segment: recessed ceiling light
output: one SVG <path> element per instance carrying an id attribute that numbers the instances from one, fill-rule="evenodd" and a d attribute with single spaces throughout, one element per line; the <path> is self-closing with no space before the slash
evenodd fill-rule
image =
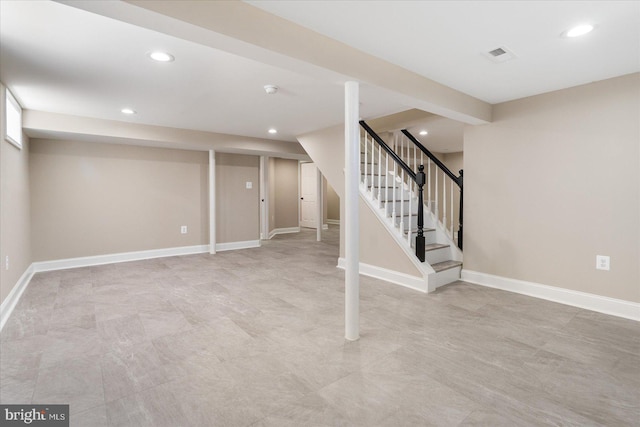
<path id="1" fill-rule="evenodd" d="M 264 89 L 267 94 L 276 94 L 279 88 L 275 85 L 266 85 L 265 84 Z"/>
<path id="2" fill-rule="evenodd" d="M 136 114 L 136 111 L 130 108 L 124 108 L 120 111 L 124 114 L 131 115 Z"/>
<path id="3" fill-rule="evenodd" d="M 160 51 L 154 51 L 149 54 L 150 58 L 156 61 L 161 62 L 171 62 L 175 60 L 174 56 L 168 53 Z"/>
<path id="4" fill-rule="evenodd" d="M 586 34 L 590 32 L 594 29 L 594 26 L 590 24 L 582 24 L 572 28 L 566 32 L 566 37 L 572 38 L 574 37 L 578 37 Z"/>
<path id="5" fill-rule="evenodd" d="M 272 128 L 268 130 L 268 133 L 272 134 L 276 134 L 277 132 L 278 131 L 274 128 Z"/>
<path id="6" fill-rule="evenodd" d="M 423 130 L 418 133 L 423 136 L 428 134 L 428 131 L 427 130 Z"/>

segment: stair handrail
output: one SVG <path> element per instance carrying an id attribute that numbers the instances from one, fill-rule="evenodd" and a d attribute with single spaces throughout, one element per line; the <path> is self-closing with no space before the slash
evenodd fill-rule
<path id="1" fill-rule="evenodd" d="M 414 182 L 416 179 L 416 173 L 413 171 L 411 169 L 384 141 L 384 140 L 371 129 L 364 120 L 359 121 L 359 123 L 363 128 L 393 159 L 395 161 L 400 165 L 411 178 Z"/>
<path id="2" fill-rule="evenodd" d="M 415 138 L 407 129 L 402 129 L 401 132 L 412 142 L 452 180 L 459 187 L 460 191 L 459 223 L 458 234 L 458 246 L 461 251 L 463 248 L 463 175 L 463 170 L 459 171 L 460 175 L 458 176 L 452 173 L 446 165 L 445 165 Z"/>
<path id="3" fill-rule="evenodd" d="M 457 176 L 445 165 L 423 145 L 406 129 L 400 131 L 412 142 L 428 157 L 450 178 L 461 188 L 462 184 L 460 177 Z"/>
<path id="4" fill-rule="evenodd" d="M 416 255 L 421 262 L 425 262 L 425 249 L 424 224 L 423 187 L 426 182 L 426 177 L 424 171 L 424 166 L 420 165 L 416 174 L 397 154 L 394 150 L 393 150 L 368 126 L 364 120 L 358 121 L 363 129 L 367 132 L 372 139 L 376 141 L 395 162 L 401 166 L 401 167 L 416 184 L 418 187 L 418 201 L 417 224 L 417 231 L 415 245 Z M 412 232 L 409 228 L 409 234 Z"/>

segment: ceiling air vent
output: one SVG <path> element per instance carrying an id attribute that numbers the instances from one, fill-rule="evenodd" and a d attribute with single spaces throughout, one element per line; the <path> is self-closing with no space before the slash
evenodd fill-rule
<path id="1" fill-rule="evenodd" d="M 496 48 L 496 49 L 490 51 L 489 54 L 495 57 L 497 57 L 503 55 L 507 53 L 504 49 L 500 48 Z"/>
<path id="2" fill-rule="evenodd" d="M 483 53 L 484 56 L 490 60 L 495 63 L 501 63 L 516 58 L 515 54 L 506 47 L 502 46 L 490 50 Z"/>

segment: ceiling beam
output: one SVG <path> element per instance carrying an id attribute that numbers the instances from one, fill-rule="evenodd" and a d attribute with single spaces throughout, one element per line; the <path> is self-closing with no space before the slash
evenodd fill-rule
<path id="1" fill-rule="evenodd" d="M 88 142 L 99 142 L 202 151 L 214 150 L 221 152 L 269 156 L 302 160 L 309 160 L 309 157 L 299 143 L 200 131 L 93 118 L 31 110 L 23 110 L 23 128 L 28 136 L 32 138 L 78 140 Z"/>
<path id="2" fill-rule="evenodd" d="M 491 121 L 492 108 L 490 104 L 441 84 L 396 65 L 368 54 L 282 18 L 240 1 L 174 1 L 136 0 L 116 2 L 100 2 L 81 0 L 59 2 L 78 8 L 242 56 L 251 59 L 340 84 L 352 79 L 393 92 L 409 106 L 470 124 L 483 124 Z"/>

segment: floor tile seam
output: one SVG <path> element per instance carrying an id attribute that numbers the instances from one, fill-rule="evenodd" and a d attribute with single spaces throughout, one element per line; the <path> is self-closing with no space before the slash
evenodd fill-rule
<path id="1" fill-rule="evenodd" d="M 513 396 L 512 394 L 506 394 L 503 390 L 483 385 L 486 389 L 490 391 L 493 395 L 490 400 L 494 400 L 497 395 L 501 403 L 506 404 L 511 408 L 515 410 L 519 408 L 526 409 L 526 414 L 543 414 L 555 418 L 564 419 L 563 413 L 567 411 L 581 418 L 586 418 L 585 415 L 572 409 L 558 402 L 558 398 L 543 388 L 535 386 L 533 391 L 528 394 L 535 393 L 539 399 L 541 397 L 556 405 L 553 410 L 549 407 L 543 408 L 535 405 L 531 405 L 529 398 L 525 396 L 522 398 Z M 483 402 L 475 400 L 472 396 L 468 396 L 461 392 L 459 392 L 479 405 L 486 406 Z M 557 409 L 561 410 L 558 413 Z M 504 416 L 509 416 L 501 413 Z"/>
<path id="2" fill-rule="evenodd" d="M 580 335 L 582 336 L 574 336 L 575 339 L 591 347 L 603 352 L 613 352 L 622 353 L 615 358 L 616 362 L 620 360 L 622 356 L 640 357 L 640 344 L 638 347 L 639 352 L 635 353 L 630 351 L 626 348 L 610 343 L 598 338 L 589 337 Z M 551 342 L 546 342 L 542 347 L 547 346 Z M 582 361 L 575 359 L 571 359 L 577 362 L 581 362 Z"/>
<path id="3" fill-rule="evenodd" d="M 609 376 L 613 376 L 611 370 L 614 368 L 602 369 L 601 367 L 601 363 L 589 363 L 582 361 L 576 360 L 568 356 L 563 355 L 559 355 L 549 350 L 543 349 L 547 352 L 553 354 L 553 355 L 562 359 L 560 363 L 553 372 L 555 373 L 562 367 L 569 364 L 574 365 L 579 365 L 579 367 L 592 372 L 603 373 Z M 543 385 L 545 385 L 552 380 L 548 379 Z M 617 363 L 620 359 L 616 359 Z"/>
<path id="4" fill-rule="evenodd" d="M 132 389 L 131 392 L 121 395 L 116 398 L 108 400 L 106 396 L 106 390 L 104 384 L 105 384 L 103 375 L 103 398 L 105 406 L 112 403 L 129 397 L 147 392 L 158 387 L 167 385 L 171 383 L 178 383 L 176 382 L 186 379 L 184 378 L 166 378 L 166 380 L 159 382 L 159 383 L 138 389 Z M 95 407 L 100 406 L 99 404 Z"/>

